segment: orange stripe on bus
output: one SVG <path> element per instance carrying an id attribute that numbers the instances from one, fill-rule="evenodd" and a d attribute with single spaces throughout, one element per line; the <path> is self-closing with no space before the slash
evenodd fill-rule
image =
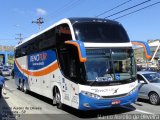
<path id="1" fill-rule="evenodd" d="M 41 76 L 46 75 L 54 71 L 58 68 L 58 63 L 57 62 L 54 64 L 40 71 L 33 72 L 22 68 L 18 63 L 17 60 L 15 60 L 16 64 L 21 71 L 28 75 L 33 76 Z"/>

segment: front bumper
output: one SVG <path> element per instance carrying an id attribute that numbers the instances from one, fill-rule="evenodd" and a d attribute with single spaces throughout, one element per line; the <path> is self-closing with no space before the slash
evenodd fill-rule
<path id="1" fill-rule="evenodd" d="M 118 107 L 134 103 L 136 102 L 138 94 L 138 90 L 137 90 L 132 93 L 132 94 L 117 98 L 103 99 L 98 99 L 94 98 L 84 95 L 81 93 L 79 95 L 79 109 L 82 110 L 91 110 L 102 109 L 114 107 Z M 119 101 L 121 102 L 117 104 L 113 104 L 113 101 Z"/>

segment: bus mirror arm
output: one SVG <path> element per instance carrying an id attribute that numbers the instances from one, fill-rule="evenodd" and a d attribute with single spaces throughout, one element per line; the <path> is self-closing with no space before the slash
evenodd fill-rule
<path id="1" fill-rule="evenodd" d="M 144 49 L 145 54 L 146 58 L 146 59 L 150 60 L 151 58 L 150 47 L 147 42 L 141 41 L 132 41 L 130 42 L 134 45 L 142 46 Z"/>
<path id="2" fill-rule="evenodd" d="M 69 44 L 75 46 L 76 47 L 78 51 L 79 61 L 82 62 L 86 62 L 87 58 L 86 60 L 86 53 L 84 45 L 82 41 L 76 40 L 77 41 L 70 40 L 72 41 L 65 41 L 65 44 Z"/>

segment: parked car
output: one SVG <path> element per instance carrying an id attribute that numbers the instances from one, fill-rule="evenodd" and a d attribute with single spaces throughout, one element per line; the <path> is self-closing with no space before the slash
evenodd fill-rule
<path id="1" fill-rule="evenodd" d="M 137 77 L 139 81 L 139 91 L 138 98 L 147 99 L 149 100 L 151 104 L 156 105 L 160 103 L 160 74 L 156 72 L 146 71 L 141 71 L 137 72 Z"/>
<path id="2" fill-rule="evenodd" d="M 13 66 L 5 66 L 2 68 L 7 69 L 8 69 L 10 73 L 10 76 L 13 68 Z"/>
<path id="3" fill-rule="evenodd" d="M 2 69 L 1 72 L 2 75 L 5 76 L 10 76 L 10 72 L 9 69 Z"/>
<path id="4" fill-rule="evenodd" d="M 0 66 L 0 74 L 2 75 L 3 66 Z"/>
<path id="5" fill-rule="evenodd" d="M 0 72 L 3 68 L 3 66 L 0 66 Z"/>

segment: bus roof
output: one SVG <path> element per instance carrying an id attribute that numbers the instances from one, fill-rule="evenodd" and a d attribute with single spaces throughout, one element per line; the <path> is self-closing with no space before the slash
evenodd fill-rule
<path id="1" fill-rule="evenodd" d="M 23 44 L 23 43 L 27 43 L 25 42 L 29 41 L 34 38 L 40 35 L 53 28 L 61 24 L 68 23 L 66 24 L 71 24 L 72 25 L 77 22 L 106 22 L 112 24 L 121 24 L 119 22 L 111 20 L 100 18 L 94 18 L 80 17 L 73 17 L 71 18 L 65 18 L 52 25 L 47 28 L 43 30 L 38 33 L 34 34 L 22 41 L 22 42 L 15 46 L 15 48 Z"/>
<path id="2" fill-rule="evenodd" d="M 115 24 L 120 24 L 116 21 L 111 20 L 107 19 L 99 18 L 94 18 L 80 17 L 75 17 L 71 18 L 68 18 L 72 24 L 76 23 L 77 22 L 105 22 Z"/>

